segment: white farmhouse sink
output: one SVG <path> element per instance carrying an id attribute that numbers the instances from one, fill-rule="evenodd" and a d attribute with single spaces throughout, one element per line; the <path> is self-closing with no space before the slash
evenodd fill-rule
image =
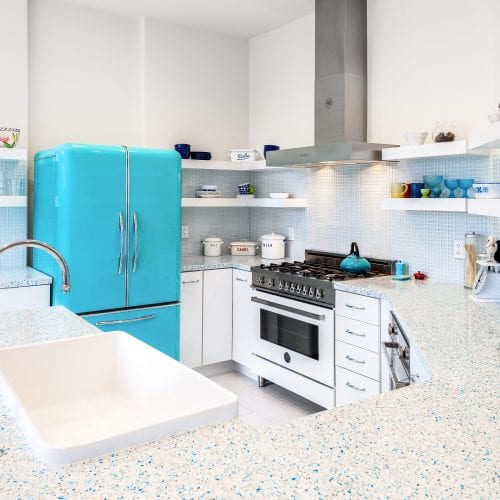
<path id="1" fill-rule="evenodd" d="M 224 420 L 237 415 L 238 397 L 206 378 L 139 340 L 124 332 L 109 332 L 50 342 L 0 349 L 0 378 L 4 386 L 4 392 L 19 424 L 38 458 L 44 462 L 54 464 L 74 462 L 166 436 Z"/>

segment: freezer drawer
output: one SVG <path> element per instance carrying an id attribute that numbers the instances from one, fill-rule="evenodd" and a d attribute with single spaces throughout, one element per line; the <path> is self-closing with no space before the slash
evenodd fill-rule
<path id="1" fill-rule="evenodd" d="M 90 323 L 103 331 L 111 331 L 122 330 L 128 333 L 161 351 L 179 361 L 179 337 L 180 307 L 178 303 L 171 305 L 143 308 L 124 310 L 108 313 L 102 313 L 85 315 L 81 316 Z"/>

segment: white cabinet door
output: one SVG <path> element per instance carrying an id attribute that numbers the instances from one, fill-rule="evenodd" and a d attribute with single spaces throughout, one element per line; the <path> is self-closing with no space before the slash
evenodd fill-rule
<path id="1" fill-rule="evenodd" d="M 253 343 L 258 329 L 258 318 L 257 309 L 251 301 L 252 291 L 250 287 L 251 283 L 251 272 L 235 269 L 233 272 L 233 342 L 232 359 L 248 368 L 250 366 L 252 358 Z"/>
<path id="2" fill-rule="evenodd" d="M 41 285 L 37 286 L 31 286 L 25 287 L 0 289 L 0 312 L 13 311 L 27 309 L 46 307 L 50 307 L 50 285 Z"/>
<path id="3" fill-rule="evenodd" d="M 216 270 L 204 271 L 203 282 L 203 364 L 205 365 L 230 360 L 232 356 L 232 269 L 220 269 Z"/>
<path id="4" fill-rule="evenodd" d="M 202 359 L 203 297 L 203 271 L 187 272 L 181 273 L 181 308 L 180 331 L 180 361 L 184 364 L 190 367 L 197 367 L 202 365 Z"/>
<path id="5" fill-rule="evenodd" d="M 380 325 L 380 306 L 379 299 L 342 291 L 336 291 L 335 300 L 335 308 L 338 315 L 375 325 Z"/>

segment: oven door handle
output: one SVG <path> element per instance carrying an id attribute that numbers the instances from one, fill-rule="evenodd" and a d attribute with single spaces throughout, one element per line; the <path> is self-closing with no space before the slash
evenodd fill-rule
<path id="1" fill-rule="evenodd" d="M 400 344 L 396 342 L 383 342 L 384 347 L 387 360 L 390 371 L 393 387 L 395 389 L 404 388 L 412 383 L 409 381 L 399 380 L 396 371 L 394 367 L 394 354 L 389 354 L 389 350 L 399 349 Z"/>
<path id="2" fill-rule="evenodd" d="M 265 300 L 255 296 L 252 296 L 250 301 L 260 304 L 282 310 L 301 316 L 309 318 L 320 321 L 325 320 L 325 315 L 322 315 L 305 311 L 292 307 L 280 304 Z"/>

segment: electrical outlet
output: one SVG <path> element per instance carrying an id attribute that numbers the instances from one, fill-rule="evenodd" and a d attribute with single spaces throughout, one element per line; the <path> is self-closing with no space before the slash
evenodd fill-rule
<path id="1" fill-rule="evenodd" d="M 182 239 L 187 239 L 189 236 L 189 227 L 187 226 L 182 226 Z"/>
<path id="2" fill-rule="evenodd" d="M 465 257 L 464 241 L 462 240 L 454 240 L 453 252 L 455 260 L 456 259 L 464 259 Z"/>
<path id="3" fill-rule="evenodd" d="M 289 227 L 288 230 L 288 239 L 289 241 L 293 241 L 295 238 L 294 228 L 293 227 Z"/>

